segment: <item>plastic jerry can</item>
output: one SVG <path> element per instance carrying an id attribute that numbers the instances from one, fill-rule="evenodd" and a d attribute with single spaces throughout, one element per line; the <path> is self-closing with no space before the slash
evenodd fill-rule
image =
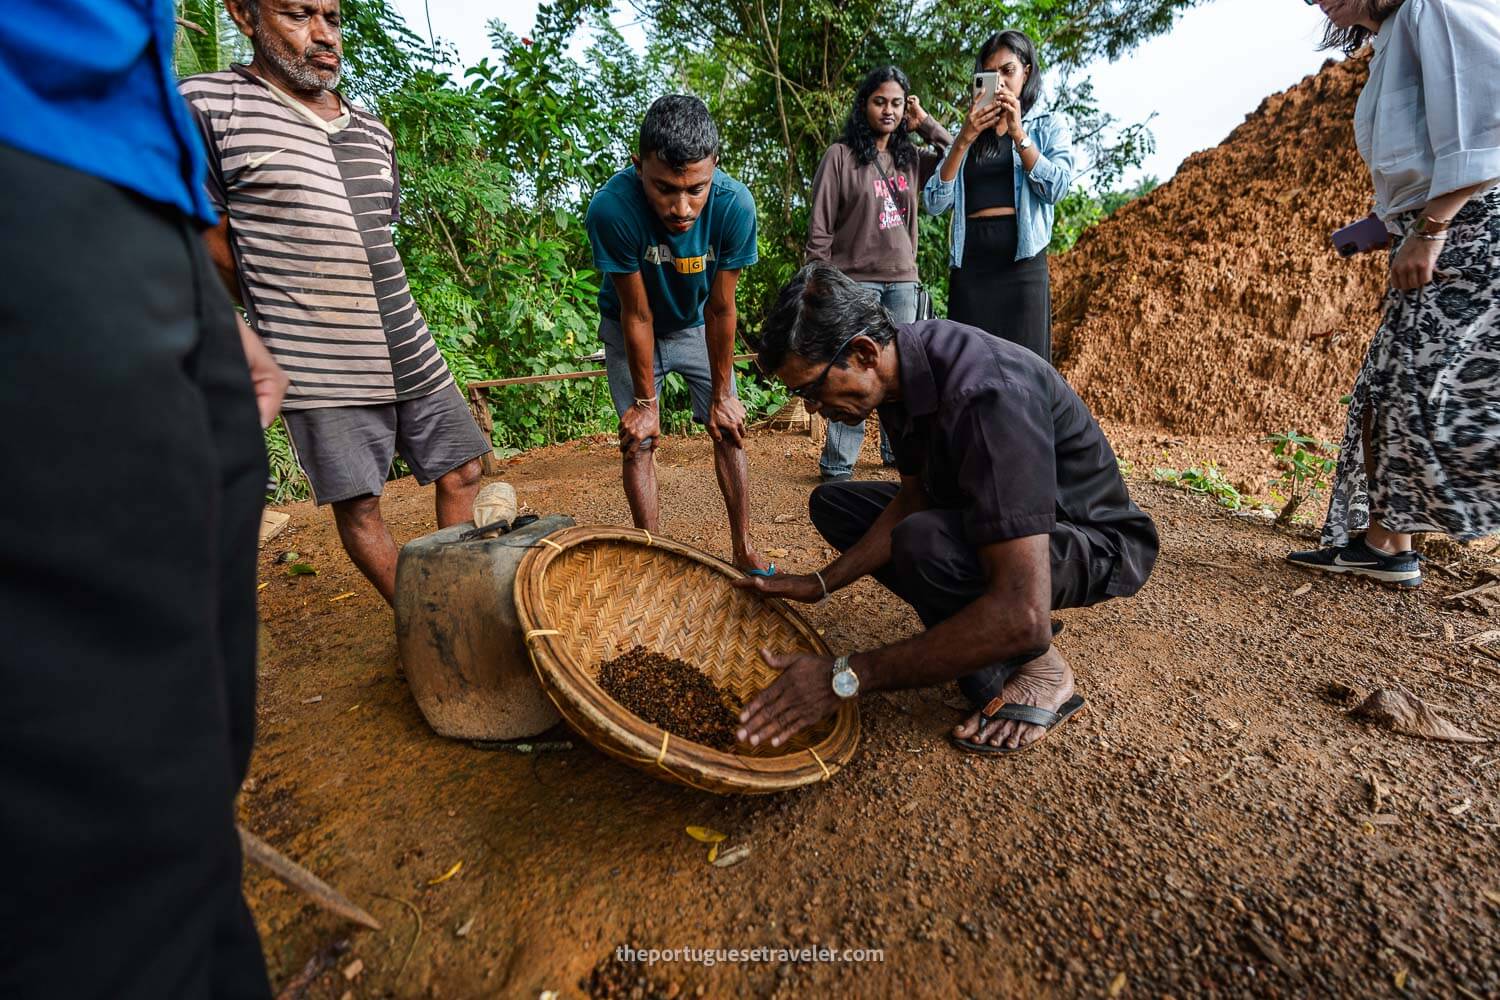
<path id="1" fill-rule="evenodd" d="M 521 560 L 544 536 L 575 524 L 572 518 L 553 514 L 506 534 L 464 541 L 460 538 L 473 527 L 467 524 L 442 529 L 407 543 L 400 552 L 397 565 L 395 609 L 399 655 L 408 683 L 426 722 L 440 735 L 457 739 L 506 740 L 534 737 L 560 721 L 559 713 L 539 685 L 527 652 L 513 603 L 514 576 Z"/>

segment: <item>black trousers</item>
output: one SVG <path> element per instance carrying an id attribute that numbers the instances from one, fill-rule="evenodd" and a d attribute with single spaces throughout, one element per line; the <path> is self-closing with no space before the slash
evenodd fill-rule
<path id="1" fill-rule="evenodd" d="M 1015 215 L 965 220 L 965 245 L 962 266 L 950 270 L 948 317 L 953 321 L 976 327 L 1028 349 L 1048 362 L 1052 363 L 1050 277 L 1046 250 L 1028 258 L 1016 261 L 1018 230 Z"/>
<path id="2" fill-rule="evenodd" d="M 259 940 L 242 896 L 233 800 L 247 769 L 253 735 L 256 646 L 256 540 L 267 469 L 250 382 L 230 306 L 196 230 L 182 216 L 86 175 L 0 145 L 0 459 L 6 480 L 0 492 L 0 857 L 7 859 L 0 904 L 0 997 L 148 999 L 270 996 Z"/>
<path id="3" fill-rule="evenodd" d="M 873 576 L 895 595 L 913 607 L 928 629 L 953 616 L 981 595 L 989 582 L 975 547 L 965 539 L 960 510 L 927 510 L 907 517 L 898 524 L 891 538 L 891 561 Z M 1050 537 L 1052 610 L 1088 606 L 1107 599 L 1105 588 L 1117 561 L 1075 526 L 1059 522 Z M 858 542 L 897 494 L 898 484 L 887 482 L 843 482 L 825 484 L 815 489 L 810 498 L 810 514 L 813 525 L 830 545 L 842 552 Z M 977 709 L 997 696 L 1006 681 L 1019 666 L 1035 657 L 1035 653 L 996 663 L 958 679 L 960 690 Z"/>

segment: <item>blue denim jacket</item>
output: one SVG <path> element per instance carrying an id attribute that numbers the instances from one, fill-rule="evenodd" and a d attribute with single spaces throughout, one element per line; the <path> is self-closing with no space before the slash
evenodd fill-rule
<path id="1" fill-rule="evenodd" d="M 1015 199 L 1018 229 L 1017 260 L 1029 258 L 1045 250 L 1051 240 L 1055 205 L 1066 195 L 1074 176 L 1074 163 L 1069 123 L 1064 115 L 1034 108 L 1034 114 L 1023 119 L 1023 127 L 1041 155 L 1029 174 L 1023 169 L 1019 153 L 1015 158 Z M 955 215 L 950 223 L 950 266 L 958 269 L 963 262 L 966 213 L 963 166 L 962 162 L 954 180 L 946 183 L 941 180 L 942 163 L 928 181 L 922 192 L 923 207 L 929 214 L 940 215 L 952 208 Z"/>

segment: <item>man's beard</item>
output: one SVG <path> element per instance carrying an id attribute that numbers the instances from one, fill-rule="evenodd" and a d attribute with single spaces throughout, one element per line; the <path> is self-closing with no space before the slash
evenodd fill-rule
<path id="1" fill-rule="evenodd" d="M 312 46 L 299 56 L 288 47 L 268 38 L 261 51 L 297 89 L 304 91 L 332 90 L 336 87 L 341 76 L 342 60 L 339 56 L 339 68 L 331 71 L 321 69 L 311 64 L 310 59 L 314 54 L 331 53 L 338 57 L 336 50 L 326 46 Z"/>

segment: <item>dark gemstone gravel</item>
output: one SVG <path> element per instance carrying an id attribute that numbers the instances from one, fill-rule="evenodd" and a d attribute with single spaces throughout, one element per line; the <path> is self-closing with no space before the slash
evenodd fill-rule
<path id="1" fill-rule="evenodd" d="M 731 695 L 718 689 L 706 675 L 691 664 L 636 646 L 615 659 L 599 664 L 598 684 L 616 702 L 641 719 L 679 737 L 722 751 L 733 750 L 740 706 Z"/>

